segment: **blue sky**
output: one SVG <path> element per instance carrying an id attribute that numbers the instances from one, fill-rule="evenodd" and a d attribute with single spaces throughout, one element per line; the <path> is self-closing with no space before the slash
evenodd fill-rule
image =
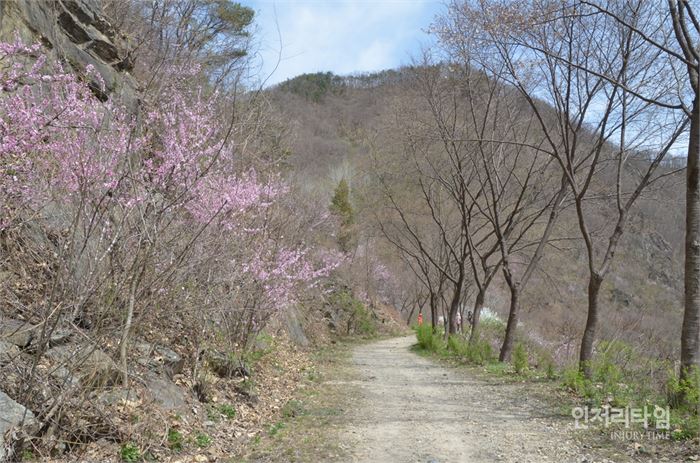
<path id="1" fill-rule="evenodd" d="M 410 63 L 411 58 L 419 54 L 422 46 L 430 45 L 431 37 L 424 32 L 432 22 L 435 15 L 443 10 L 443 2 L 434 0 L 383 0 L 379 1 L 359 0 L 241 0 L 241 3 L 256 10 L 256 48 L 261 62 L 260 79 L 264 79 L 277 68 L 266 84 L 273 84 L 303 73 L 323 71 L 331 71 L 337 74 L 387 69 Z"/>

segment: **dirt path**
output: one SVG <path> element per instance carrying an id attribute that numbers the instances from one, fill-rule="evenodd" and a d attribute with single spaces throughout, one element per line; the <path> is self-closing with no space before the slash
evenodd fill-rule
<path id="1" fill-rule="evenodd" d="M 484 373 L 477 368 L 455 368 L 421 356 L 411 350 L 415 335 L 374 342 L 358 346 L 341 345 L 319 353 L 315 361 L 319 370 L 303 383 L 297 395 L 298 413 L 274 426 L 239 461 L 262 463 L 370 463 L 489 463 L 493 462 L 520 463 L 608 463 L 664 461 L 684 461 L 674 459 L 645 457 L 629 447 L 633 442 L 604 445 L 577 430 L 565 404 L 568 400 L 560 397 L 549 383 L 520 382 Z"/>
<path id="2" fill-rule="evenodd" d="M 468 375 L 462 371 L 443 367 L 410 351 L 410 346 L 415 343 L 415 336 L 386 340 L 358 347 L 353 350 L 352 361 L 358 373 L 358 379 L 350 382 L 359 389 L 357 402 L 348 410 L 340 441 L 354 443 L 349 451 L 352 462 L 547 462 L 581 462 L 604 461 L 587 455 L 572 439 L 573 420 L 551 413 L 552 408 L 529 396 L 527 388 L 520 384 L 498 383 Z"/>

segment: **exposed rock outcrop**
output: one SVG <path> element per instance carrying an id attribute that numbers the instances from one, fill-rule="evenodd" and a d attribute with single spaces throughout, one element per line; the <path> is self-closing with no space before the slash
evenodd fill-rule
<path id="1" fill-rule="evenodd" d="M 222 378 L 248 377 L 250 374 L 249 367 L 243 358 L 238 355 L 231 353 L 227 354 L 215 351 L 209 351 L 207 354 L 207 363 L 210 369 L 217 375 Z"/>
<path id="2" fill-rule="evenodd" d="M 182 411 L 188 408 L 186 396 L 182 389 L 168 379 L 152 374 L 144 378 L 147 389 L 153 401 L 165 410 L 174 411 Z"/>
<path id="3" fill-rule="evenodd" d="M 105 85 L 106 92 L 115 95 L 129 108 L 134 109 L 138 106 L 137 82 L 128 72 L 134 67 L 127 39 L 120 35 L 101 14 L 94 0 L 5 0 L 0 3 L 0 40 L 13 41 L 17 36 L 29 44 L 40 40 L 50 49 L 72 66 L 78 74 L 83 75 L 87 65 L 91 65 L 100 75 Z M 105 98 L 109 95 L 102 92 L 98 83 L 93 81 L 90 86 L 99 97 Z"/>
<path id="4" fill-rule="evenodd" d="M 303 324 L 300 319 L 301 315 L 295 307 L 291 307 L 286 309 L 283 314 L 286 330 L 292 341 L 301 346 L 306 347 L 310 345 L 310 342 L 306 335 Z"/>
<path id="5" fill-rule="evenodd" d="M 134 346 L 141 355 L 138 361 L 142 364 L 157 372 L 165 373 L 168 377 L 172 379 L 174 375 L 181 373 L 184 366 L 184 359 L 178 354 L 172 350 L 166 347 L 144 342 L 139 342 Z"/>

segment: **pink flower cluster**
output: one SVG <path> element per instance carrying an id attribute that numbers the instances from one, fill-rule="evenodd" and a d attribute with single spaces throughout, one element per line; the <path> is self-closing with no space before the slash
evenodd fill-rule
<path id="1" fill-rule="evenodd" d="M 130 144 L 133 122 L 124 112 L 96 99 L 88 87 L 71 73 L 66 73 L 58 66 L 48 66 L 45 56 L 40 56 L 31 64 L 27 64 L 29 56 L 39 52 L 40 46 L 27 47 L 18 42 L 14 44 L 0 43 L 0 63 L 6 67 L 0 77 L 2 92 L 0 99 L 0 202 L 1 226 L 9 226 L 13 208 L 38 204 L 50 200 L 52 194 L 69 195 L 80 191 L 84 194 L 100 195 L 117 186 L 119 165 L 131 149 Z"/>
<path id="2" fill-rule="evenodd" d="M 99 208 L 102 217 L 118 217 L 125 227 L 101 226 L 111 242 L 116 242 L 118 232 L 132 226 L 120 239 L 127 240 L 144 232 L 137 227 L 149 227 L 148 233 L 164 233 L 163 227 L 180 224 L 182 228 L 213 229 L 211 236 L 226 240 L 222 246 L 243 248 L 231 254 L 244 256 L 244 265 L 232 265 L 230 280 L 249 280 L 252 287 L 248 292 L 258 296 L 258 306 L 282 307 L 295 302 L 299 291 L 326 276 L 342 262 L 339 255 L 315 251 L 302 246 L 285 244 L 280 232 L 267 225 L 277 200 L 288 191 L 279 177 L 261 174 L 252 169 L 242 172 L 236 170 L 236 148 L 230 128 L 219 118 L 222 96 L 186 91 L 187 76 L 174 76 L 170 85 L 164 85 L 157 104 L 149 108 L 139 122 L 119 105 L 97 99 L 85 82 L 43 57 L 40 45 L 26 46 L 18 42 L 0 45 L 0 231 L 13 226 L 28 211 L 35 212 L 49 202 L 65 204 L 75 199 L 87 221 Z M 145 225 L 147 214 L 168 218 Z M 120 208 L 116 215 L 104 212 L 110 207 Z M 216 252 L 220 241 L 211 247 Z"/>
<path id="3" fill-rule="evenodd" d="M 344 256 L 326 251 L 317 253 L 315 259 L 309 257 L 310 251 L 302 246 L 293 249 L 283 248 L 277 250 L 267 249 L 260 249 L 244 267 L 244 272 L 248 273 L 264 291 L 268 302 L 274 308 L 281 308 L 295 302 L 297 291 L 300 286 L 307 287 L 313 286 L 320 279 L 327 276 L 342 263 Z"/>
<path id="4" fill-rule="evenodd" d="M 239 219 L 241 215 L 254 209 L 260 212 L 260 210 L 269 207 L 275 199 L 286 190 L 281 183 L 270 182 L 264 183 L 259 180 L 257 173 L 251 169 L 248 173 L 235 175 L 210 175 L 199 182 L 195 189 L 192 201 L 187 205 L 187 209 L 193 218 L 200 223 L 206 223 L 214 217 L 220 217 L 219 222 L 224 229 L 231 231 L 242 225 Z"/>
<path id="5" fill-rule="evenodd" d="M 144 169 L 148 179 L 154 188 L 164 191 L 171 189 L 192 189 L 215 165 L 221 159 L 231 159 L 231 146 L 221 134 L 221 129 L 214 119 L 216 95 L 206 101 L 199 92 L 194 98 L 189 99 L 181 92 L 172 90 L 165 93 L 159 106 L 148 113 L 145 126 L 149 129 L 149 155 L 144 161 Z"/>

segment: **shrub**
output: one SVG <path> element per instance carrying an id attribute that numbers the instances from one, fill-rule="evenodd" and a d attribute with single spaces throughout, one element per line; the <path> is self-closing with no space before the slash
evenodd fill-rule
<path id="1" fill-rule="evenodd" d="M 576 366 L 564 370 L 562 378 L 563 386 L 594 404 L 608 403 L 615 407 L 649 407 L 670 405 L 671 409 L 670 422 L 671 437 L 677 441 L 696 437 L 700 431 L 700 425 L 696 407 L 700 397 L 698 385 L 700 381 L 700 374 L 696 373 L 681 381 L 671 370 L 668 374 L 666 382 L 666 398 L 649 382 L 649 371 L 656 371 L 662 363 L 657 361 L 651 361 L 639 355 L 627 344 L 619 341 L 609 342 L 603 341 L 597 346 L 598 354 L 590 364 L 591 379 L 586 379 Z"/>
<path id="2" fill-rule="evenodd" d="M 455 356 L 469 363 L 479 365 L 483 365 L 494 360 L 493 351 L 491 345 L 486 341 L 479 338 L 471 342 L 459 335 L 451 335 L 447 343 L 447 350 Z"/>
<path id="3" fill-rule="evenodd" d="M 642 403 L 646 401 L 644 394 L 624 382 L 619 368 L 607 359 L 599 359 L 591 363 L 592 379 L 587 379 L 575 366 L 565 369 L 563 375 L 563 385 L 573 392 L 597 404 L 608 403 L 613 406 L 624 407 L 636 402 Z"/>
<path id="4" fill-rule="evenodd" d="M 547 379 L 551 380 L 556 379 L 558 375 L 556 366 L 551 353 L 548 350 L 544 349 L 537 345 L 534 345 L 535 356 L 536 360 L 536 367 L 544 373 Z"/>
<path id="5" fill-rule="evenodd" d="M 553 361 L 550 360 L 545 362 L 545 372 L 546 376 L 548 379 L 552 380 L 557 378 L 557 374 L 555 366 Z"/>
<path id="6" fill-rule="evenodd" d="M 479 337 L 478 337 L 467 344 L 468 348 L 466 358 L 469 362 L 478 365 L 482 365 L 494 361 L 493 348 L 489 342 Z"/>
<path id="7" fill-rule="evenodd" d="M 354 297 L 350 290 L 346 289 L 342 289 L 333 293 L 328 302 L 340 311 L 348 315 L 346 331 L 348 335 L 352 333 L 370 337 L 375 336 L 377 332 L 377 327 L 371 313 L 361 301 Z"/>
<path id="8" fill-rule="evenodd" d="M 506 324 L 501 320 L 497 318 L 491 317 L 486 318 L 482 318 L 479 323 L 479 334 L 485 337 L 492 337 L 500 339 L 505 335 Z"/>
<path id="9" fill-rule="evenodd" d="M 447 350 L 453 353 L 457 356 L 462 358 L 466 358 L 468 354 L 469 348 L 468 342 L 462 337 L 456 335 L 451 335 L 448 339 L 447 346 Z"/>
<path id="10" fill-rule="evenodd" d="M 700 433 L 700 421 L 697 413 L 691 410 L 685 410 L 671 409 L 670 420 L 671 438 L 675 440 L 684 440 L 696 438 Z"/>
<path id="11" fill-rule="evenodd" d="M 361 335 L 371 337 L 375 336 L 377 332 L 377 328 L 370 312 L 361 302 L 355 305 L 353 314 L 353 318 L 355 322 L 355 332 Z"/>
<path id="12" fill-rule="evenodd" d="M 588 382 L 578 368 L 574 367 L 570 367 L 563 370 L 562 384 L 565 388 L 578 395 L 585 396 L 589 387 Z"/>
<path id="13" fill-rule="evenodd" d="M 416 327 L 416 335 L 418 343 L 421 349 L 431 352 L 437 352 L 439 349 L 439 344 L 440 340 L 438 336 L 433 332 L 432 327 L 428 324 L 424 324 Z"/>
<path id="14" fill-rule="evenodd" d="M 694 404 L 700 403 L 700 369 L 695 371 L 682 380 L 672 372 L 669 373 L 666 387 L 667 391 L 667 399 L 670 406 L 676 408 L 684 408 L 685 404 L 683 402 Z"/>
<path id="15" fill-rule="evenodd" d="M 528 358 L 528 354 L 525 348 L 522 343 L 518 343 L 515 348 L 513 352 L 513 357 L 512 361 L 514 369 L 517 374 L 521 374 L 528 370 L 529 365 Z"/>

